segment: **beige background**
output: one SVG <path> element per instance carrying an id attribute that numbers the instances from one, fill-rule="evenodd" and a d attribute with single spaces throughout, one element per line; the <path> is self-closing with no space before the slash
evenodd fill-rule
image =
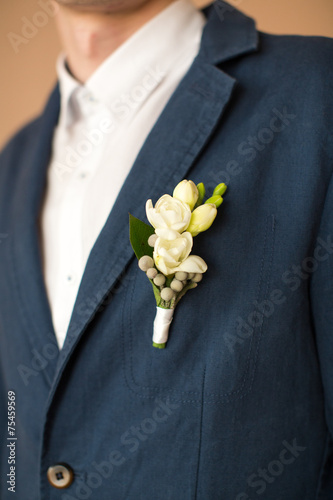
<path id="1" fill-rule="evenodd" d="M 22 16 L 32 20 L 38 11 L 42 10 L 37 0 L 0 0 L 1 4 L 0 29 L 1 40 L 0 53 L 2 67 L 0 101 L 1 116 L 0 127 L 0 148 L 15 130 L 38 113 L 41 109 L 55 81 L 55 61 L 60 49 L 53 18 L 48 16 L 45 26 L 39 28 L 36 34 L 25 44 L 19 44 L 16 54 L 7 34 L 11 32 L 21 36 L 23 23 Z M 292 33 L 312 35 L 321 35 L 333 37 L 333 0 L 272 0 L 230 0 L 228 2 L 256 19 L 259 29 L 273 33 Z M 198 4 L 202 5 L 207 2 L 199 0 Z M 41 25 L 44 18 L 40 18 Z"/>

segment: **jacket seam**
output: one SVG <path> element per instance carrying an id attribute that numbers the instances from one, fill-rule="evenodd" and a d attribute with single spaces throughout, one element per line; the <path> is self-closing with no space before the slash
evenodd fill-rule
<path id="1" fill-rule="evenodd" d="M 199 437 L 198 454 L 196 473 L 195 488 L 194 496 L 194 500 L 198 500 L 199 478 L 200 466 L 201 462 L 202 448 L 203 426 L 203 422 L 204 400 L 204 395 L 206 372 L 206 366 L 203 373 L 202 390 L 201 402 L 200 423 Z"/>

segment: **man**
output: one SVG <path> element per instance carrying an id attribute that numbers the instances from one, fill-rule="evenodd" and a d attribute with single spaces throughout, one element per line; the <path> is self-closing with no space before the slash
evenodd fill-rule
<path id="1" fill-rule="evenodd" d="M 0 287 L 1 375 L 1 498 L 8 499 L 15 490 L 20 500 L 92 499 L 97 500 L 240 500 L 262 498 L 273 500 L 328 500 L 333 498 L 333 375 L 333 314 L 332 67 L 332 41 L 324 38 L 286 37 L 258 33 L 252 20 L 222 1 L 198 13 L 186 0 L 111 1 L 59 1 L 58 24 L 66 55 L 58 61 L 59 87 L 55 89 L 42 116 L 22 130 L 2 152 L 0 170 L 1 283 Z M 206 184 L 207 194 L 221 181 L 229 185 L 224 203 L 210 231 L 195 238 L 194 249 L 209 265 L 203 281 L 177 305 L 166 350 L 154 349 L 151 344 L 155 306 L 150 284 L 138 267 L 128 239 L 128 212 L 145 221 L 145 201 L 169 194 L 183 178 Z"/>

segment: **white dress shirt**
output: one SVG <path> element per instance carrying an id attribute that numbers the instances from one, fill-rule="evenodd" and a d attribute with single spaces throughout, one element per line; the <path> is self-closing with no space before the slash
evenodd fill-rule
<path id="1" fill-rule="evenodd" d="M 187 0 L 177 0 L 145 25 L 105 60 L 83 86 L 67 72 L 64 56 L 60 56 L 57 66 L 61 96 L 61 108 L 59 122 L 54 134 L 52 156 L 48 172 L 46 196 L 41 215 L 41 223 L 44 275 L 53 322 L 59 348 L 63 345 L 79 287 L 90 251 L 105 223 L 122 186 L 145 140 L 174 91 L 188 70 L 198 52 L 205 20 L 204 16 Z"/>

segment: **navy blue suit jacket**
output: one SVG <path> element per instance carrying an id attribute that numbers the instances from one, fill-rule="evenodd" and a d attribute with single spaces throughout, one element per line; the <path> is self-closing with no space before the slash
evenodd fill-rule
<path id="1" fill-rule="evenodd" d="M 18 133 L 2 152 L 0 168 L 0 302 L 1 500 L 14 498 L 9 489 L 10 443 L 7 425 L 7 391 L 16 391 L 16 430 L 15 465 L 17 498 L 21 500 L 176 500 L 241 500 L 263 498 L 270 500 L 333 500 L 333 303 L 332 68 L 333 42 L 328 39 L 258 34 L 253 21 L 223 2 L 204 11 L 208 17 L 199 54 L 168 103 L 141 150 L 90 255 L 81 284 L 63 349 L 58 352 L 45 290 L 38 233 L 38 218 L 43 198 L 53 132 L 59 114 L 59 93 L 56 87 L 42 116 Z M 183 299 L 177 308 L 166 350 L 153 349 L 151 342 L 155 305 L 151 286 L 137 265 L 128 239 L 128 212 L 145 221 L 144 209 L 147 198 L 156 199 L 168 192 L 183 178 L 205 183 L 208 189 L 223 181 L 229 185 L 225 201 L 211 230 L 194 239 L 194 249 L 209 265 L 202 284 Z M 74 472 L 74 482 L 65 490 L 56 489 L 47 482 L 47 468 L 58 463 L 68 464 Z"/>

